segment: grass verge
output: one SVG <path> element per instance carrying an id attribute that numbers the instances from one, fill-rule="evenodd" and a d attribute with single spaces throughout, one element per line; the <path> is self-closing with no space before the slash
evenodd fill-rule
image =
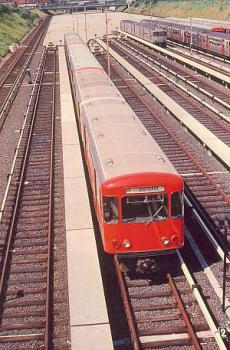
<path id="1" fill-rule="evenodd" d="M 18 43 L 25 34 L 32 28 L 39 18 L 37 14 L 33 14 L 29 12 L 22 12 L 15 9 L 10 10 L 5 8 L 4 6 L 0 5 L 0 60 L 9 50 L 9 45 L 14 43 Z"/>
<path id="2" fill-rule="evenodd" d="M 188 18 L 191 14 L 191 17 L 202 18 L 206 18 L 210 19 L 219 20 L 230 21 L 230 0 L 198 0 L 196 1 L 192 0 L 188 1 L 180 0 L 171 0 L 173 1 L 165 0 L 144 0 L 146 1 L 138 0 L 134 0 L 131 10 L 134 13 L 138 13 L 155 16 L 168 17 L 177 17 Z"/>

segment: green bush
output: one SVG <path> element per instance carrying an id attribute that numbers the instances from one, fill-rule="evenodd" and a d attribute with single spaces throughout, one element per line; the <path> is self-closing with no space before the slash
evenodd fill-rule
<path id="1" fill-rule="evenodd" d="M 14 6 L 15 7 L 12 7 L 11 11 L 14 13 L 18 13 L 19 11 L 18 7 Z"/>
<path id="2" fill-rule="evenodd" d="M 1 15 L 6 14 L 10 12 L 9 8 L 1 4 L 0 5 L 0 16 L 3 16 Z"/>
<path id="3" fill-rule="evenodd" d="M 10 10 L 0 5 L 0 59 L 8 52 L 8 48 L 12 43 L 16 43 L 20 42 L 21 38 L 29 31 L 31 27 L 33 27 L 34 23 L 38 16 L 36 14 L 29 12 L 17 10 L 16 8 L 10 9 Z"/>
<path id="4" fill-rule="evenodd" d="M 21 12 L 20 15 L 23 19 L 27 20 L 31 20 L 30 13 L 28 12 Z"/>
<path id="5" fill-rule="evenodd" d="M 22 19 L 23 18 L 25 20 L 33 22 L 37 19 L 38 15 L 35 14 L 30 12 L 22 11 L 24 12 L 19 12 L 19 13 Z"/>

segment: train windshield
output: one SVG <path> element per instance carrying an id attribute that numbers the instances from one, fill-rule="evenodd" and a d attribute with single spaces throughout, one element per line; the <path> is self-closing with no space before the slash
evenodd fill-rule
<path id="1" fill-rule="evenodd" d="M 156 32 L 158 31 L 153 31 L 152 34 L 154 36 L 166 36 L 166 32 L 164 31 L 160 31 Z"/>
<path id="2" fill-rule="evenodd" d="M 172 218 L 176 218 L 181 217 L 184 215 L 184 205 L 183 200 L 184 196 L 183 195 L 183 191 L 178 192 L 172 193 L 171 198 L 171 214 Z"/>
<path id="3" fill-rule="evenodd" d="M 168 218 L 168 198 L 167 194 L 157 194 L 153 195 L 131 196 L 126 196 L 122 198 L 122 219 L 123 223 L 137 223 L 159 221 L 164 220 Z"/>

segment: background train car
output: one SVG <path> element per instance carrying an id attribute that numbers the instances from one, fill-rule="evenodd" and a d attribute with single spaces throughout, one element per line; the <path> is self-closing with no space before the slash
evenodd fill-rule
<path id="1" fill-rule="evenodd" d="M 116 253 L 125 256 L 141 256 L 172 252 L 183 246 L 184 238 L 183 207 L 183 181 L 160 148 L 148 132 L 84 43 L 75 35 L 65 35 L 65 47 L 81 136 L 92 189 L 95 209 L 101 232 L 104 249 L 107 253 L 112 254 Z"/>
<path id="2" fill-rule="evenodd" d="M 167 35 L 166 30 L 162 29 L 158 26 L 154 25 L 148 25 L 150 24 L 145 25 L 141 24 L 141 23 L 128 20 L 122 20 L 120 23 L 120 29 L 123 31 L 131 34 L 141 38 L 152 43 L 163 46 L 166 46 L 167 40 Z"/>
<path id="3" fill-rule="evenodd" d="M 230 26 L 229 28 L 223 27 L 219 26 L 221 27 L 212 27 L 208 30 L 215 32 L 230 33 Z"/>
<path id="4" fill-rule="evenodd" d="M 201 49 L 210 53 L 215 54 L 222 57 L 229 58 L 230 56 L 230 35 L 228 31 L 223 32 L 219 31 L 212 31 L 208 29 L 201 28 L 193 26 L 192 29 L 192 42 L 191 39 L 191 31 L 189 25 L 178 24 L 167 21 L 149 20 L 142 20 L 141 22 L 144 26 L 149 25 L 158 25 L 163 29 L 167 31 L 167 35 L 168 39 L 185 45 L 190 46 L 190 42 L 191 40 L 192 47 L 196 49 Z"/>

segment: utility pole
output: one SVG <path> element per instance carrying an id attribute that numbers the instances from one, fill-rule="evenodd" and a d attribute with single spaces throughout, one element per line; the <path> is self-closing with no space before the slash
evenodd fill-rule
<path id="1" fill-rule="evenodd" d="M 86 7 L 84 7 L 84 11 L 85 23 L 85 30 L 86 42 L 87 44 L 88 40 L 87 25 L 86 12 Z"/>
<path id="2" fill-rule="evenodd" d="M 106 37 L 107 53 L 107 61 L 108 75 L 110 78 L 110 62 L 109 47 L 108 29 L 108 18 L 107 13 L 106 0 L 105 2 L 105 14 L 106 30 Z"/>
<path id="3" fill-rule="evenodd" d="M 76 11 L 77 24 L 77 31 L 79 34 L 79 24 L 78 20 L 79 20 L 77 12 Z"/>
<path id="4" fill-rule="evenodd" d="M 190 51 L 192 54 L 192 19 L 191 15 L 192 9 L 192 2 L 189 4 L 191 4 L 190 9 Z"/>
<path id="5" fill-rule="evenodd" d="M 127 0 L 128 2 L 128 18 L 130 22 L 130 5 L 129 1 L 131 0 Z"/>
<path id="6" fill-rule="evenodd" d="M 72 12 L 72 29 L 74 34 L 75 30 L 75 26 L 74 21 L 74 16 Z"/>
<path id="7" fill-rule="evenodd" d="M 150 1 L 150 20 L 152 21 L 152 4 L 151 0 Z M 151 22 L 151 23 L 152 23 L 153 22 Z"/>

